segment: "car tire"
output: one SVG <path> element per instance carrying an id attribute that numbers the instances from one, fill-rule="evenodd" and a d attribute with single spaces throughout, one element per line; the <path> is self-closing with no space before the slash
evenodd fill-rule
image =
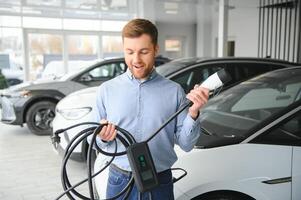
<path id="1" fill-rule="evenodd" d="M 212 193 L 196 198 L 193 199 L 196 200 L 256 200 L 246 195 L 233 193 L 229 194 L 221 193 Z"/>
<path id="2" fill-rule="evenodd" d="M 32 105 L 28 110 L 26 116 L 26 122 L 29 129 L 33 134 L 38 135 L 51 135 L 52 133 L 52 122 L 55 116 L 55 108 L 56 104 L 54 102 L 48 101 L 41 101 Z"/>

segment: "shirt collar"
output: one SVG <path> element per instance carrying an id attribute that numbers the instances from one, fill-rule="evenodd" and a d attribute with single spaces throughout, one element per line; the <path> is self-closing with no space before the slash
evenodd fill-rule
<path id="1" fill-rule="evenodd" d="M 154 67 L 150 75 L 149 75 L 147 79 L 140 81 L 139 79 L 138 81 L 142 83 L 146 81 L 151 80 L 156 77 L 157 73 L 155 67 Z M 135 80 L 133 79 L 137 80 L 138 79 L 135 79 L 134 75 L 133 75 L 129 69 L 129 67 L 126 72 L 127 76 L 132 80 Z"/>

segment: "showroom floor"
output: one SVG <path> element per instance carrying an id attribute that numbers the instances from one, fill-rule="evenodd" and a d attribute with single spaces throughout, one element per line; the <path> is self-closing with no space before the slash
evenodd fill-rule
<path id="1" fill-rule="evenodd" d="M 62 193 L 62 188 L 60 180 L 61 157 L 54 152 L 51 145 L 50 136 L 37 136 L 30 133 L 26 127 L 12 126 L 6 125 L 0 122 L 0 200 L 52 200 Z M 68 167 L 71 184 L 81 180 L 86 176 L 86 164 L 73 161 L 70 161 Z M 87 186 L 84 186 L 78 189 L 82 192 L 87 190 Z M 60 199 L 67 199 L 65 196 Z"/>

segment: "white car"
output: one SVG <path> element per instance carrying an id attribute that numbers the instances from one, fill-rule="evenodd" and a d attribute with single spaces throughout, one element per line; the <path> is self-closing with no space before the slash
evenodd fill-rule
<path id="1" fill-rule="evenodd" d="M 48 63 L 45 67 L 40 76 L 41 79 L 57 79 L 61 77 L 66 74 L 67 74 L 64 69 L 64 64 L 62 60 L 56 61 L 58 60 L 56 60 Z M 70 60 L 68 63 L 68 73 L 74 73 L 79 71 L 90 66 L 91 66 L 97 62 L 102 61 L 99 59 L 95 59 L 97 60 Z"/>
<path id="2" fill-rule="evenodd" d="M 187 171 L 187 175 L 175 184 L 174 192 L 176 200 L 255 200 L 300 200 L 301 194 L 301 142 L 301 67 L 279 70 L 265 74 L 244 82 L 230 89 L 211 99 L 201 113 L 202 133 L 194 149 L 188 153 L 180 153 L 178 161 L 174 164 L 173 168 L 182 168 Z M 107 170 L 94 179 L 99 197 L 104 198 L 106 184 Z M 98 156 L 95 163 L 94 171 L 97 172 L 102 166 L 107 158 L 103 156 Z"/>
<path id="3" fill-rule="evenodd" d="M 180 200 L 255 200 L 300 200 L 301 196 L 301 78 L 301 68 L 293 68 L 268 73 L 245 82 L 224 92 L 218 96 L 210 100 L 207 105 L 202 111 L 201 120 L 203 132 L 196 146 L 191 152 L 180 155 L 178 160 L 173 167 L 186 169 L 187 175 L 175 184 L 175 199 Z M 104 198 L 107 172 L 105 172 L 95 179 L 98 192 Z M 104 156 L 98 156 L 95 165 L 95 172 L 99 170 L 104 161 Z"/>

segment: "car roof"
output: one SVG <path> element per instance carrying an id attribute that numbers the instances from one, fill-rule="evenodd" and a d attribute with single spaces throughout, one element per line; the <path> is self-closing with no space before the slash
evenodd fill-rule
<path id="1" fill-rule="evenodd" d="M 159 73 L 164 76 L 167 76 L 181 69 L 198 64 L 205 64 L 212 63 L 210 64 L 219 63 L 227 63 L 248 62 L 259 62 L 261 63 L 266 62 L 271 64 L 274 63 L 286 65 L 299 65 L 296 63 L 294 63 L 282 60 L 267 58 L 244 57 L 232 57 L 214 58 L 210 58 L 202 57 L 204 58 L 196 57 L 190 57 L 188 58 L 184 58 L 176 59 L 162 65 L 157 69 L 158 73 Z"/>
<path id="2" fill-rule="evenodd" d="M 75 73 L 67 75 L 64 79 L 65 80 L 69 79 L 70 80 L 76 77 L 80 74 L 82 74 L 89 71 L 97 66 L 102 65 L 107 63 L 120 62 L 125 62 L 125 58 L 123 57 L 112 57 L 114 58 L 108 57 L 101 60 L 99 61 L 94 64 Z M 160 55 L 156 57 L 156 61 L 167 62 L 169 62 L 171 59 L 167 57 L 164 57 Z"/>

